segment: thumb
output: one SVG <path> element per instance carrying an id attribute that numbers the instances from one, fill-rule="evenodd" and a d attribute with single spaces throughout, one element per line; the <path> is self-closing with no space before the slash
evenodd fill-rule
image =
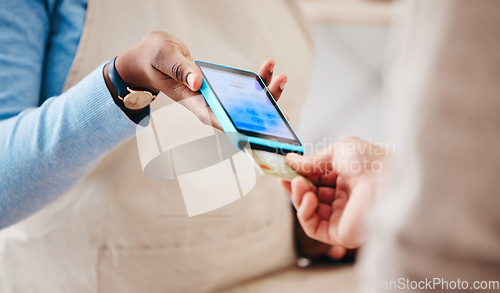
<path id="1" fill-rule="evenodd" d="M 156 63 L 154 67 L 162 73 L 183 84 L 193 91 L 198 91 L 202 84 L 202 75 L 201 71 L 197 65 L 193 63 L 189 55 L 187 57 L 179 51 L 179 52 L 165 56 L 157 56 L 157 60 L 164 60 Z"/>
<path id="2" fill-rule="evenodd" d="M 329 157 L 327 153 L 317 153 L 312 155 L 306 156 L 302 156 L 295 153 L 289 153 L 286 157 L 286 161 L 289 166 L 294 170 L 304 176 L 316 175 L 323 174 L 331 170 L 331 162 Z"/>

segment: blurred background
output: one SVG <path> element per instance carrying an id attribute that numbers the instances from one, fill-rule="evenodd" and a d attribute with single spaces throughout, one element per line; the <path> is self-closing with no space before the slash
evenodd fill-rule
<path id="1" fill-rule="evenodd" d="M 313 24 L 315 39 L 315 53 L 307 99 L 299 124 L 295 124 L 304 143 L 310 143 L 318 149 L 347 135 L 355 135 L 374 142 L 386 142 L 383 129 L 384 117 L 384 101 L 381 95 L 381 75 L 384 65 L 386 47 L 390 30 L 391 16 L 393 12 L 393 2 L 384 0 L 299 0 L 300 7 Z"/>

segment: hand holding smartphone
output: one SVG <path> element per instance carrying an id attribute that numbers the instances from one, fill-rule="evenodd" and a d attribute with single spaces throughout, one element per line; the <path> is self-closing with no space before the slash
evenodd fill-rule
<path id="1" fill-rule="evenodd" d="M 219 121 L 223 129 L 236 147 L 250 153 L 260 168 L 264 173 L 290 180 L 299 175 L 288 166 L 285 161 L 285 155 L 290 152 L 303 154 L 303 145 L 259 75 L 253 72 L 196 60 L 194 62 L 201 69 L 203 76 L 203 83 L 200 90 L 205 99 Z"/>

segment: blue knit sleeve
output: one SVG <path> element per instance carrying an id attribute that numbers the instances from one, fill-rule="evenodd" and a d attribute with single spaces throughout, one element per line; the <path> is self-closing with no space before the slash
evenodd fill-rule
<path id="1" fill-rule="evenodd" d="M 0 120 L 13 116 L 28 107 L 35 107 L 39 105 L 42 82 L 42 75 L 44 59 L 49 32 L 49 8 L 44 1 L 18 0 L 20 1 L 0 1 Z"/>
<path id="2" fill-rule="evenodd" d="M 114 102 L 105 84 L 102 71 L 104 66 L 100 66 L 82 81 L 61 95 L 48 99 L 39 107 L 25 110 L 15 116 L 0 122 L 0 228 L 13 224 L 45 206 L 66 191 L 88 173 L 101 156 L 135 134 L 136 126 Z"/>
<path id="3" fill-rule="evenodd" d="M 42 93 L 47 75 L 51 72 L 45 70 L 48 50 L 57 56 L 51 36 L 54 32 L 51 25 L 56 16 L 55 10 L 61 1 L 26 0 L 0 1 L 0 229 L 21 220 L 45 206 L 62 194 L 88 173 L 98 160 L 107 152 L 134 135 L 136 126 L 115 104 L 105 84 L 101 66 L 76 85 L 63 94 L 45 100 Z"/>

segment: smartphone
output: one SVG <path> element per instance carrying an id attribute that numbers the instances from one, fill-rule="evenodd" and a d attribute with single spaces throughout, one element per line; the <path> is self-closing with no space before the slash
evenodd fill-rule
<path id="1" fill-rule="evenodd" d="M 290 173 L 283 156 L 290 152 L 304 154 L 303 144 L 279 107 L 259 75 L 253 72 L 197 60 L 193 62 L 200 68 L 203 75 L 203 83 L 200 90 L 206 101 L 214 113 L 229 138 L 237 148 L 248 150 L 265 173 L 288 179 L 297 175 Z"/>

